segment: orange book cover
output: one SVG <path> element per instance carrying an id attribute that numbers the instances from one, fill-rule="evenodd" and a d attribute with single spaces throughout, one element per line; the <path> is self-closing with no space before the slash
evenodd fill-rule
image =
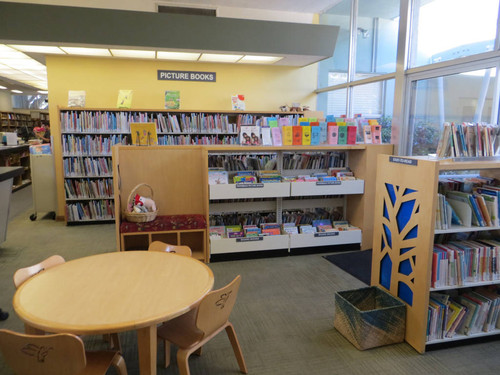
<path id="1" fill-rule="evenodd" d="M 293 126 L 293 137 L 292 144 L 295 145 L 302 145 L 302 126 Z"/>

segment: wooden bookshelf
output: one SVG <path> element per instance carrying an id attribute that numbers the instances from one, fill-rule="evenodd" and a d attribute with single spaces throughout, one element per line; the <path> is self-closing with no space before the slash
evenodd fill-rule
<path id="1" fill-rule="evenodd" d="M 406 334 L 404 339 L 420 353 L 425 352 L 427 345 L 449 341 L 462 340 L 481 336 L 499 334 L 498 330 L 487 333 L 426 342 L 429 295 L 431 291 L 459 289 L 463 286 L 439 288 L 431 288 L 432 259 L 434 239 L 434 234 L 447 233 L 470 232 L 473 228 L 457 227 L 444 231 L 434 231 L 439 177 L 440 172 L 463 170 L 479 170 L 481 174 L 500 178 L 500 161 L 494 160 L 456 162 L 450 159 L 440 160 L 424 157 L 392 157 L 381 154 L 378 159 L 375 195 L 372 267 L 371 284 L 387 289 L 391 294 L 400 298 L 407 304 Z M 484 285 L 499 285 L 500 281 L 489 283 L 468 283 L 465 287 L 474 287 Z M 477 227 L 473 230 L 494 230 L 499 228 L 493 227 Z M 400 267 L 404 263 L 410 271 L 402 272 Z"/>
<path id="2" fill-rule="evenodd" d="M 17 166 L 23 168 L 23 173 L 13 178 L 13 192 L 31 184 L 30 156 L 29 151 L 29 145 L 19 145 L 17 146 L 0 146 L 0 166 Z"/>

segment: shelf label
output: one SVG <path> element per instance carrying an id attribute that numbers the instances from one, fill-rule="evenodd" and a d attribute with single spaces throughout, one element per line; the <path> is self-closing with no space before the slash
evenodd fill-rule
<path id="1" fill-rule="evenodd" d="M 211 82 L 216 82 L 216 72 L 188 71 L 166 70 L 158 70 L 157 73 L 158 80 L 183 81 Z"/>
<path id="2" fill-rule="evenodd" d="M 338 236 L 340 232 L 338 231 L 335 231 L 331 232 L 324 232 L 316 233 L 315 232 L 314 237 L 323 237 L 334 236 Z"/>
<path id="3" fill-rule="evenodd" d="M 400 157 L 390 156 L 389 161 L 393 163 L 397 163 L 415 166 L 419 165 L 418 164 L 418 160 L 412 159 L 402 158 Z"/>
<path id="4" fill-rule="evenodd" d="M 342 181 L 316 181 L 316 185 L 341 185 Z"/>
<path id="5" fill-rule="evenodd" d="M 236 188 L 262 188 L 264 187 L 264 183 L 236 183 Z"/>
<path id="6" fill-rule="evenodd" d="M 258 241 L 262 241 L 263 239 L 263 237 L 259 237 L 261 236 L 257 237 L 252 237 L 238 238 L 237 237 L 236 242 L 245 242 Z"/>

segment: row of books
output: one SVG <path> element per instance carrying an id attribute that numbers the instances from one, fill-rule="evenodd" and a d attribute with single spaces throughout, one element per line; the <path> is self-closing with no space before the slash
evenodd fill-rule
<path id="1" fill-rule="evenodd" d="M 500 280 L 500 242 L 496 240 L 485 240 L 467 241 L 452 241 L 441 244 L 434 244 L 433 251 L 433 257 L 431 279 L 431 287 L 438 288 L 450 286 L 462 286 L 469 283 Z"/>
<path id="2" fill-rule="evenodd" d="M 209 168 L 221 168 L 227 171 L 263 170 L 275 169 L 277 161 L 276 154 L 236 154 L 232 155 L 228 154 L 210 154 L 208 157 L 208 164 Z"/>
<path id="3" fill-rule="evenodd" d="M 66 179 L 64 182 L 64 185 L 67 199 L 92 198 L 113 198 L 113 183 L 112 179 L 100 179 L 96 180 L 84 179 L 74 179 L 70 180 Z"/>
<path id="4" fill-rule="evenodd" d="M 81 202 L 72 203 L 66 205 L 66 214 L 68 222 L 78 221 L 93 220 L 110 220 L 114 219 L 114 204 L 113 200 L 95 200 L 97 201 Z"/>
<path id="5" fill-rule="evenodd" d="M 241 225 L 239 226 L 248 225 L 260 225 L 264 223 L 272 223 L 276 222 L 276 215 L 273 213 L 256 212 L 254 213 L 233 213 L 227 213 L 219 215 L 209 215 L 209 226 L 226 226 Z"/>
<path id="6" fill-rule="evenodd" d="M 63 135 L 62 138 L 63 156 L 76 156 L 104 154 L 107 155 L 111 154 L 111 148 L 113 145 L 120 144 L 127 145 L 128 141 L 127 137 L 122 135 L 109 135 L 111 136 L 93 135 L 78 136 L 70 135 Z"/>
<path id="7" fill-rule="evenodd" d="M 333 222 L 336 221 L 340 221 L 344 220 L 343 213 L 343 207 L 339 207 L 325 208 L 318 207 L 313 209 L 291 210 L 284 210 L 282 213 L 282 223 L 293 223 L 297 226 L 307 224 L 311 224 L 316 220 L 323 220 L 327 219 Z"/>
<path id="8" fill-rule="evenodd" d="M 181 114 L 177 115 L 173 114 L 165 114 L 159 113 L 155 121 L 158 133 L 177 133 L 181 132 L 190 133 L 202 132 L 215 133 L 237 133 L 237 125 L 230 123 L 227 115 L 195 113 L 187 114 Z"/>
<path id="9" fill-rule="evenodd" d="M 85 175 L 86 176 L 110 176 L 112 173 L 112 162 L 111 158 L 102 157 L 98 158 L 86 157 L 69 157 L 63 159 L 64 176 L 68 177 L 72 177 Z"/>
<path id="10" fill-rule="evenodd" d="M 353 227 L 346 221 L 335 221 L 333 222 L 327 219 L 316 220 L 311 224 L 294 225 L 296 223 L 285 223 L 281 224 L 268 222 L 259 224 L 216 226 L 210 226 L 209 231 L 210 238 L 214 239 L 227 238 L 235 238 L 267 236 L 287 234 L 325 233 L 330 232 L 334 232 L 350 230 L 359 230 L 359 228 Z"/>
<path id="11" fill-rule="evenodd" d="M 489 332 L 500 328 L 500 290 L 495 287 L 490 288 L 482 287 L 471 290 L 466 290 L 459 294 L 451 296 L 444 293 L 431 293 L 429 301 L 427 331 L 427 341 L 448 338 L 453 338 L 456 334 L 468 336 L 482 332 Z"/>
<path id="12" fill-rule="evenodd" d="M 340 168 L 345 167 L 346 161 L 346 156 L 345 152 L 328 152 L 324 153 L 283 153 L 283 169 L 317 169 Z"/>
<path id="13" fill-rule="evenodd" d="M 496 155 L 499 145 L 498 138 L 500 135 L 500 128 L 498 125 L 471 123 L 466 123 L 458 124 L 445 122 L 443 126 L 443 130 L 436 150 L 436 156 L 441 157 L 469 157 L 492 156 Z"/>
<path id="14" fill-rule="evenodd" d="M 268 126 L 270 121 L 275 121 L 281 126 L 292 126 L 297 125 L 300 118 L 302 118 L 300 114 L 292 115 L 279 115 L 271 117 L 267 116 L 263 116 L 248 114 L 240 114 L 237 118 L 237 129 L 239 130 L 242 126 L 251 124 L 255 124 L 259 126 Z"/>
<path id="15" fill-rule="evenodd" d="M 208 136 L 196 135 L 198 136 L 190 135 L 167 135 L 157 137 L 158 145 L 204 145 L 223 144 L 234 145 L 238 144 L 238 137 L 234 136 Z"/>
<path id="16" fill-rule="evenodd" d="M 134 122 L 136 117 L 131 113 L 124 112 L 90 111 L 66 111 L 61 113 L 60 119 L 61 121 L 61 132 L 104 132 L 108 133 L 115 132 L 130 132 L 130 121 Z M 139 116 L 139 118 L 143 118 L 145 116 Z"/>

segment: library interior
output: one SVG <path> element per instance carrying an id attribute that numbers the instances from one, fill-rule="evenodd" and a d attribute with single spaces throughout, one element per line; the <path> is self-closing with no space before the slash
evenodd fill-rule
<path id="1" fill-rule="evenodd" d="M 133 0 L 125 1 L 0 0 L 0 231 L 0 374 L 260 374 L 420 374 L 465 373 L 497 374 L 500 369 L 500 80 L 500 0 L 319 0 L 313 1 Z"/>

